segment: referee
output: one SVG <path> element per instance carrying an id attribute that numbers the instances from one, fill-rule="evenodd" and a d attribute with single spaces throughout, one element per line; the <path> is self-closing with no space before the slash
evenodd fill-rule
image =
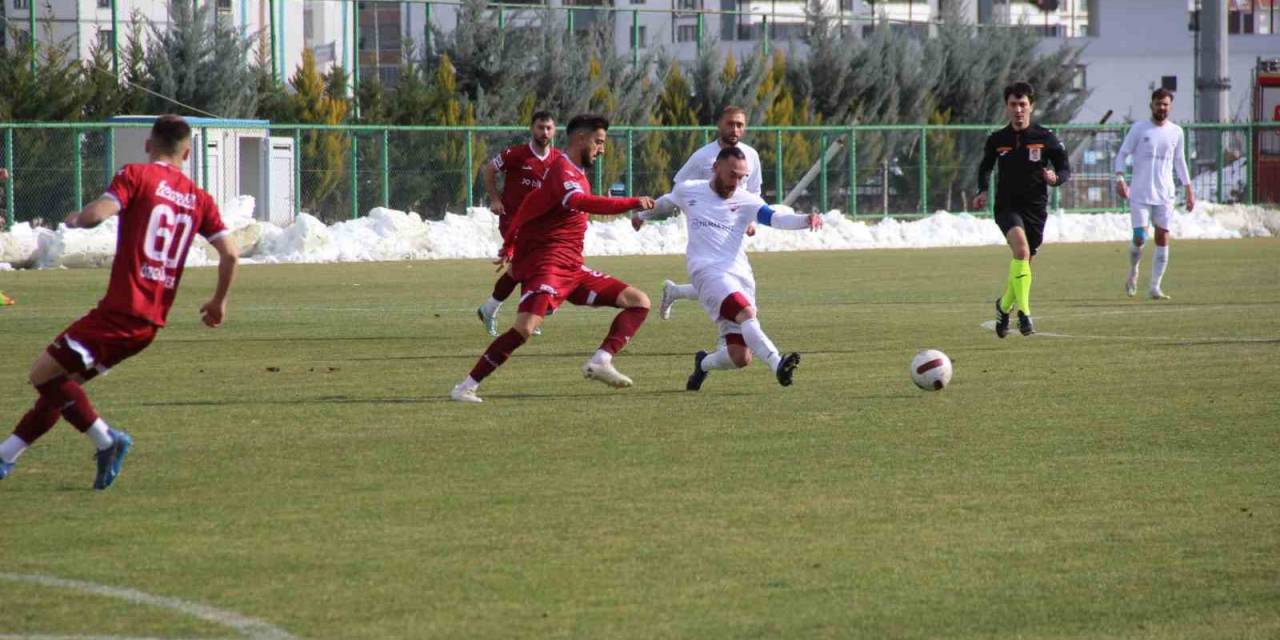
<path id="1" fill-rule="evenodd" d="M 978 174 L 978 191 L 972 203 L 977 211 L 987 207 L 987 190 L 992 170 L 998 164 L 994 217 L 1012 252 L 1006 291 L 996 302 L 996 335 L 1002 339 L 1007 335 L 1011 312 L 1017 307 L 1020 333 L 1025 336 L 1034 333 L 1029 306 L 1029 296 L 1032 279 L 1030 261 L 1041 244 L 1047 215 L 1048 186 L 1056 187 L 1066 182 L 1070 175 L 1069 160 L 1064 147 L 1051 130 L 1030 123 L 1035 101 L 1034 87 L 1023 81 L 1005 87 L 1003 93 L 1008 125 L 988 136 Z"/>

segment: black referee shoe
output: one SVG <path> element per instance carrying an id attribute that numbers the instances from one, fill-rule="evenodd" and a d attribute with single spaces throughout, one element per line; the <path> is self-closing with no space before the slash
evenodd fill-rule
<path id="1" fill-rule="evenodd" d="M 995 331 L 998 338 L 1006 338 L 1010 324 L 1010 314 L 1002 310 L 1001 305 L 1001 299 L 999 298 L 995 301 L 996 315 Z"/>
<path id="2" fill-rule="evenodd" d="M 695 366 L 693 372 L 687 379 L 686 388 L 687 391 L 699 391 L 709 373 L 701 369 L 701 363 L 708 355 L 706 351 L 698 351 L 695 355 Z"/>
<path id="3" fill-rule="evenodd" d="M 1019 311 L 1018 316 L 1019 331 L 1024 336 L 1029 336 L 1035 333 L 1035 331 L 1031 317 L 1028 316 Z"/>
<path id="4" fill-rule="evenodd" d="M 789 386 L 792 384 L 794 371 L 798 366 L 800 361 L 800 354 L 793 352 L 783 358 L 776 372 L 777 379 L 782 386 Z"/>

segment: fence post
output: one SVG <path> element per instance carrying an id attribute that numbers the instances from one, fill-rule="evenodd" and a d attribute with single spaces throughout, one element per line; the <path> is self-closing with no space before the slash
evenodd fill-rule
<path id="1" fill-rule="evenodd" d="M 301 148 L 301 133 L 300 129 L 294 129 L 293 137 L 294 143 L 293 182 L 294 186 L 293 209 L 294 216 L 297 217 L 301 212 L 301 202 L 302 198 L 301 187 L 301 167 L 303 154 Z"/>
<path id="2" fill-rule="evenodd" d="M 116 83 L 119 84 L 119 35 L 118 12 L 118 0 L 110 0 L 110 5 L 112 32 L 111 44 L 112 50 L 112 65 L 113 73 Z"/>
<path id="3" fill-rule="evenodd" d="M 820 174 L 819 178 L 820 204 L 821 211 L 824 213 L 829 210 L 827 169 L 828 167 L 827 157 L 828 143 L 828 135 L 824 131 L 820 136 Z"/>
<path id="4" fill-rule="evenodd" d="M 920 197 L 919 205 L 921 215 L 927 215 L 928 211 L 928 200 L 927 149 L 927 129 L 922 127 L 920 131 L 919 175 Z"/>
<path id="5" fill-rule="evenodd" d="M 783 154 L 782 131 L 778 128 L 775 132 L 775 186 L 777 194 L 777 202 L 782 202 L 785 197 L 784 189 Z"/>
<path id="6" fill-rule="evenodd" d="M 1218 138 L 1217 145 L 1217 202 L 1222 205 L 1225 199 L 1224 196 L 1225 192 L 1224 177 L 1225 151 L 1223 129 L 1216 129 L 1216 133 Z"/>
<path id="7" fill-rule="evenodd" d="M 15 214 L 14 208 L 15 204 L 14 189 L 15 175 L 13 144 L 13 128 L 7 128 L 4 135 L 5 145 L 4 165 L 10 175 L 10 179 L 4 181 L 5 204 L 6 229 L 11 230 L 14 224 Z"/>
<path id="8" fill-rule="evenodd" d="M 109 185 L 112 179 L 114 167 L 114 130 L 111 128 L 107 128 L 106 133 L 104 161 L 104 182 Z"/>
<path id="9" fill-rule="evenodd" d="M 626 165 L 626 191 L 627 197 L 634 197 L 634 131 L 628 127 L 626 135 L 627 144 Z"/>
<path id="10" fill-rule="evenodd" d="M 351 3 L 352 11 L 353 56 L 351 74 L 353 120 L 358 121 L 360 117 L 359 96 L 360 76 L 360 8 L 359 3 Z"/>
<path id="11" fill-rule="evenodd" d="M 766 57 L 771 54 L 770 47 L 771 45 L 770 40 L 768 15 L 762 15 L 762 47 L 763 53 Z"/>
<path id="12" fill-rule="evenodd" d="M 28 12 L 28 37 L 31 60 L 30 61 L 30 72 L 33 78 L 36 76 L 37 44 L 36 22 L 35 15 L 37 3 L 38 0 L 28 0 L 27 4 Z"/>
<path id="13" fill-rule="evenodd" d="M 608 188 L 603 185 L 603 158 L 601 158 L 593 165 L 592 188 L 592 192 L 595 194 L 608 196 Z M 605 189 L 602 191 L 602 186 Z"/>
<path id="14" fill-rule="evenodd" d="M 638 66 L 640 41 L 639 38 L 639 14 L 638 10 L 632 10 L 632 66 Z"/>
<path id="15" fill-rule="evenodd" d="M 1255 168 L 1255 157 L 1254 153 L 1255 137 L 1255 131 L 1253 122 L 1249 121 L 1247 128 L 1245 179 L 1245 200 L 1247 204 L 1254 204 L 1254 195 L 1253 176 Z"/>
<path id="16" fill-rule="evenodd" d="M 78 129 L 72 129 L 74 137 L 74 154 L 73 165 L 75 173 L 73 182 L 74 186 L 76 209 L 78 211 L 84 207 L 83 188 L 83 169 L 82 146 L 82 132 Z"/>
<path id="17" fill-rule="evenodd" d="M 424 43 L 428 54 L 434 52 L 434 35 L 432 27 L 432 2 L 426 2 L 424 9 L 425 13 L 424 26 Z"/>
<path id="18" fill-rule="evenodd" d="M 848 177 L 849 181 L 848 190 L 848 199 L 847 210 L 848 214 L 856 218 L 857 214 L 857 159 L 855 129 L 850 127 L 847 134 L 847 142 L 846 147 L 848 155 Z"/>
<path id="19" fill-rule="evenodd" d="M 276 7 L 275 0 L 268 0 L 268 5 L 271 54 L 270 53 L 271 71 L 272 81 L 279 82 L 279 75 L 277 55 L 277 36 L 276 13 Z"/>
<path id="20" fill-rule="evenodd" d="M 359 215 L 358 188 L 358 135 L 353 131 L 347 131 L 350 138 L 350 154 L 351 158 L 350 179 L 351 184 L 350 189 L 350 198 L 351 202 L 350 207 L 351 219 L 357 219 Z"/>
<path id="21" fill-rule="evenodd" d="M 473 154 L 473 131 L 467 128 L 465 143 L 465 160 L 466 166 L 465 170 L 466 178 L 465 182 L 467 191 L 466 198 L 466 206 L 469 208 L 474 206 L 474 199 L 473 195 L 474 189 Z"/>
<path id="22" fill-rule="evenodd" d="M 703 55 L 703 12 L 698 11 L 698 43 L 698 55 Z"/>
<path id="23" fill-rule="evenodd" d="M 382 129 L 382 140 L 380 161 L 381 177 L 381 200 L 383 208 L 389 208 L 389 193 L 390 189 L 389 180 L 389 132 L 387 128 Z"/>
<path id="24" fill-rule="evenodd" d="M 207 142 L 208 128 L 201 128 L 201 182 L 200 187 L 209 192 L 208 157 L 208 146 Z"/>

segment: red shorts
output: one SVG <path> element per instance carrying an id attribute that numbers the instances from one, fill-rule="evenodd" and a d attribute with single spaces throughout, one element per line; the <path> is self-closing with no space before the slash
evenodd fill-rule
<path id="1" fill-rule="evenodd" d="M 630 285 L 606 274 L 592 270 L 583 265 L 578 272 L 572 274 L 558 273 L 538 273 L 521 281 L 522 293 L 518 309 L 522 313 L 533 313 L 540 316 L 544 316 L 558 308 L 565 300 L 580 306 L 613 306 L 619 294 Z"/>
<path id="2" fill-rule="evenodd" d="M 509 211 L 505 214 L 498 216 L 498 226 L 501 238 L 505 238 L 511 221 L 513 217 L 514 211 Z"/>
<path id="3" fill-rule="evenodd" d="M 46 350 L 68 373 L 84 375 L 88 378 L 107 372 L 110 368 L 145 349 L 155 338 L 159 327 L 144 320 L 123 314 L 103 311 L 95 308 L 71 325 L 54 339 Z"/>

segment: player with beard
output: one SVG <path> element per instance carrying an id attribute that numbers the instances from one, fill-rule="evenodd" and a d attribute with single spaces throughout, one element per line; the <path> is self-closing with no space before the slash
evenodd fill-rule
<path id="1" fill-rule="evenodd" d="M 454 401 L 477 403 L 483 400 L 475 393 L 480 383 L 510 357 L 511 353 L 524 344 L 547 315 L 567 300 L 575 305 L 620 308 L 606 337 L 593 356 L 580 367 L 584 376 L 617 388 L 632 386 L 632 380 L 615 369 L 612 357 L 626 346 L 646 318 L 651 304 L 646 294 L 622 281 L 584 266 L 582 253 L 589 214 L 618 215 L 637 209 L 651 209 L 655 205 L 651 197 L 615 198 L 590 195 L 591 185 L 585 173 L 604 152 L 609 121 L 603 116 L 585 114 L 576 116 L 567 125 L 568 142 L 564 153 L 552 159 L 541 186 L 523 199 L 506 232 L 500 259 L 510 264 L 510 272 L 523 289 L 514 326 L 492 342 L 465 379 L 452 389 L 450 396 Z"/>
<path id="2" fill-rule="evenodd" d="M 1195 199 L 1184 152 L 1185 140 L 1183 129 L 1168 120 L 1174 94 L 1161 87 L 1151 94 L 1151 119 L 1137 122 L 1131 127 L 1115 157 L 1113 167 L 1116 174 L 1116 190 L 1119 196 L 1130 201 L 1133 236 L 1129 247 L 1130 269 L 1125 285 L 1126 294 L 1131 297 L 1136 294 L 1140 263 L 1149 223 L 1155 226 L 1155 245 L 1148 296 L 1154 300 L 1170 299 L 1162 290 L 1161 283 L 1169 260 L 1169 228 L 1176 197 L 1173 178 L 1176 170 L 1178 180 L 1184 185 L 1187 211 L 1194 209 Z M 1126 184 L 1124 173 L 1126 160 L 1132 157 L 1133 185 Z"/>

